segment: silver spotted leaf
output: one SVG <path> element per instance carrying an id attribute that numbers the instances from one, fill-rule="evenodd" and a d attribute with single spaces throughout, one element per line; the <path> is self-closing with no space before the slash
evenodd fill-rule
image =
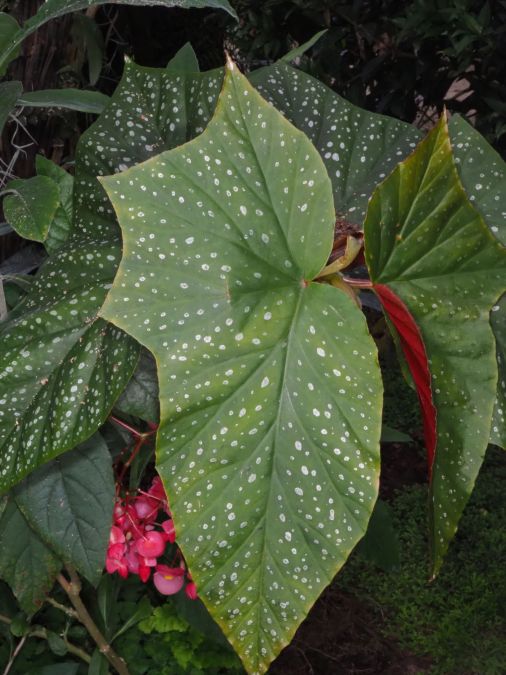
<path id="1" fill-rule="evenodd" d="M 120 84 L 100 118 L 83 134 L 78 147 L 76 161 L 74 237 L 85 240 L 99 236 L 108 236 L 117 231 L 116 217 L 105 192 L 96 177 L 119 172 L 137 164 L 163 151 L 177 146 L 193 138 L 204 130 L 214 110 L 223 78 L 221 69 L 204 73 L 186 73 L 140 67 L 127 62 Z"/>
<path id="2" fill-rule="evenodd" d="M 47 463 L 29 475 L 22 483 L 15 487 L 12 493 L 17 504 L 30 526 L 47 546 L 65 563 L 70 564 L 92 583 L 98 583 L 102 575 L 109 538 L 115 494 L 115 487 L 110 454 L 106 444 L 99 434 L 95 434 L 92 438 L 66 454 Z"/>
<path id="3" fill-rule="evenodd" d="M 6 187 L 6 195 L 3 201 L 3 209 L 7 220 L 14 230 L 22 237 L 35 241 L 44 242 L 48 235 L 49 229 L 56 213 L 59 203 L 59 193 L 58 188 L 54 181 L 46 176 L 36 176 L 26 179 L 16 179 L 9 182 Z"/>
<path id="4" fill-rule="evenodd" d="M 5 491 L 43 463 L 89 438 L 106 419 L 115 401 L 128 382 L 136 365 L 138 349 L 134 342 L 121 331 L 96 316 L 104 299 L 117 264 L 118 246 L 98 239 L 94 248 L 78 246 L 71 242 L 48 260 L 31 285 L 27 296 L 0 326 L 0 450 L 2 459 L 0 469 L 0 491 Z"/>
<path id="5" fill-rule="evenodd" d="M 116 210 L 123 234 L 124 256 L 101 315 L 126 330 L 154 353 L 158 366 L 161 412 L 156 464 L 168 491 L 178 539 L 202 598 L 251 673 L 261 673 L 288 642 L 324 587 L 330 582 L 366 529 L 378 490 L 382 391 L 376 351 L 361 312 L 347 294 L 329 285 L 312 282 L 326 262 L 332 245 L 335 216 L 331 185 L 320 156 L 305 135 L 290 125 L 230 64 L 212 123 L 197 139 L 102 182 Z"/>
<path id="6" fill-rule="evenodd" d="M 497 367 L 494 336 L 489 323 L 489 311 L 506 287 L 506 253 L 467 198 L 454 164 L 446 122 L 444 118 L 417 148 L 375 191 L 369 205 L 365 224 L 366 260 L 373 283 L 389 287 L 405 304 L 419 328 L 424 342 L 432 383 L 432 394 L 436 410 L 437 441 L 430 488 L 431 542 L 434 575 L 439 570 L 445 553 L 456 531 L 460 516 L 473 488 L 488 442 L 497 384 Z"/>
<path id="7" fill-rule="evenodd" d="M 384 179 L 396 165 L 412 151 L 422 136 L 421 132 L 411 125 L 392 118 L 368 112 L 351 104 L 315 78 L 286 64 L 278 63 L 251 73 L 250 80 L 260 93 L 291 121 L 295 126 L 306 134 L 320 153 L 332 182 L 336 214 L 338 218 L 344 218 L 361 225 L 363 221 L 368 201 L 376 185 Z"/>
<path id="8" fill-rule="evenodd" d="M 458 172 L 464 188 L 469 198 L 480 213 L 491 230 L 503 245 L 506 245 L 506 164 L 500 156 L 475 129 L 462 118 L 457 115 L 452 117 L 449 123 L 449 131 Z M 491 430 L 490 441 L 506 449 L 506 295 L 494 306 L 491 315 L 491 324 L 496 339 L 499 376 L 497 394 Z"/>

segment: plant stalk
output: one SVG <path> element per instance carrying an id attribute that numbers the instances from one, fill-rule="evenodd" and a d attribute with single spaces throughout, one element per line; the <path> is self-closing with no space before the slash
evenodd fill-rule
<path id="1" fill-rule="evenodd" d="M 75 570 L 70 566 L 66 566 L 70 581 L 61 573 L 56 578 L 68 596 L 70 601 L 77 613 L 79 619 L 97 645 L 100 651 L 119 675 L 129 675 L 129 670 L 124 660 L 118 656 L 94 622 L 89 613 L 80 596 L 81 588 L 81 581 Z"/>

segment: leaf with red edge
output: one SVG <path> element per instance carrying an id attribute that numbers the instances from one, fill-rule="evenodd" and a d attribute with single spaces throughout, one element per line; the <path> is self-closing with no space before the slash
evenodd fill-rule
<path id="1" fill-rule="evenodd" d="M 488 442 L 497 384 L 497 367 L 494 336 L 489 323 L 489 311 L 506 287 L 506 251 L 494 237 L 466 196 L 455 167 L 445 117 L 439 124 L 375 191 L 370 201 L 365 224 L 365 256 L 374 287 L 385 286 L 405 305 L 418 329 L 427 354 L 427 363 L 431 377 L 433 401 L 437 412 L 436 446 L 431 483 L 431 543 L 434 575 L 438 571 L 475 482 Z"/>
<path id="2" fill-rule="evenodd" d="M 431 386 L 431 379 L 426 351 L 421 332 L 412 315 L 403 301 L 386 285 L 376 284 L 374 289 L 386 313 L 397 331 L 402 349 L 414 381 L 419 399 L 424 427 L 424 434 L 428 460 L 429 475 L 432 472 L 437 436 L 437 420 L 436 409 L 434 405 Z"/>

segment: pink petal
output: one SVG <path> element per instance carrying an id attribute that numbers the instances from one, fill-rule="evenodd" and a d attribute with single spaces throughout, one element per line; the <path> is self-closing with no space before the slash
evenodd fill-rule
<path id="1" fill-rule="evenodd" d="M 185 590 L 186 595 L 189 599 L 193 600 L 197 599 L 198 595 L 196 586 L 194 582 L 191 582 L 186 585 Z"/>
<path id="2" fill-rule="evenodd" d="M 158 566 L 153 578 L 154 585 L 161 594 L 168 595 L 174 594 L 180 591 L 184 583 L 184 573 L 175 575 L 169 572 L 167 573 L 162 573 L 158 571 L 159 568 L 164 566 Z"/>
<path id="3" fill-rule="evenodd" d="M 166 544 L 162 535 L 156 531 L 147 531 L 143 538 L 138 539 L 136 545 L 138 553 L 145 558 L 155 558 L 159 556 L 164 552 Z"/>

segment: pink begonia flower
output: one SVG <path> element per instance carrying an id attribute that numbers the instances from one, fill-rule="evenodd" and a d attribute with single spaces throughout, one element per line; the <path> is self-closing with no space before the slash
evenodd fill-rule
<path id="1" fill-rule="evenodd" d="M 167 519 L 161 523 L 162 529 L 164 530 L 164 534 L 161 536 L 164 536 L 165 540 L 171 543 L 174 543 L 176 539 L 176 535 L 174 525 L 172 519 Z"/>
<path id="2" fill-rule="evenodd" d="M 175 568 L 171 568 L 165 565 L 157 565 L 153 580 L 155 586 L 159 592 L 165 595 L 171 595 L 180 591 L 184 583 L 184 571 L 181 567 Z"/>
<path id="3" fill-rule="evenodd" d="M 128 569 L 125 557 L 126 545 L 121 543 L 110 545 L 107 551 L 106 562 L 106 570 L 111 574 L 117 571 L 121 577 L 126 578 L 128 575 Z"/>
<path id="4" fill-rule="evenodd" d="M 152 530 L 145 533 L 143 537 L 138 539 L 136 543 L 137 552 L 142 556 L 146 558 L 155 558 L 161 555 L 165 549 L 166 543 L 161 533 L 154 530 Z"/>
<path id="5" fill-rule="evenodd" d="M 150 503 L 152 500 L 142 497 L 135 498 L 134 507 L 138 518 L 151 520 L 155 518 L 157 513 L 157 509 L 158 505 Z"/>
<path id="6" fill-rule="evenodd" d="M 198 595 L 196 586 L 194 582 L 190 581 L 186 586 L 185 588 L 185 592 L 188 598 L 192 600 L 193 600 L 197 599 Z"/>
<path id="7" fill-rule="evenodd" d="M 125 541 L 125 536 L 122 530 L 118 527 L 113 525 L 111 528 L 109 543 L 112 544 L 124 543 Z"/>

